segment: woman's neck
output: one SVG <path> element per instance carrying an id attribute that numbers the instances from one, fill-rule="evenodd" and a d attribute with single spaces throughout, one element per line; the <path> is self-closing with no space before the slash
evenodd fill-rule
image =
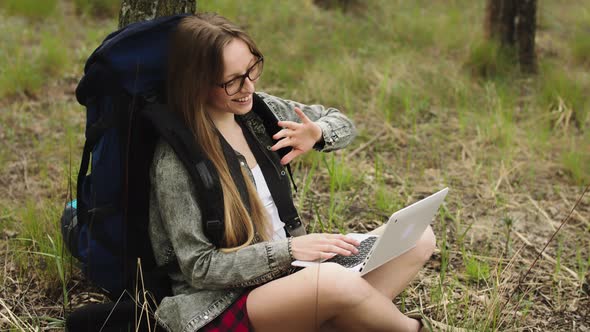
<path id="1" fill-rule="evenodd" d="M 233 113 L 225 112 L 210 112 L 209 115 L 212 121 L 215 126 L 223 136 L 227 138 L 229 134 L 236 131 L 239 126 L 237 122 Z"/>

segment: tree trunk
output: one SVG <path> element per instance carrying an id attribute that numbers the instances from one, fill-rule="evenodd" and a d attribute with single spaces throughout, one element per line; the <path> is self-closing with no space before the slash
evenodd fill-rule
<path id="1" fill-rule="evenodd" d="M 520 0 L 519 7 L 519 15 L 516 27 L 516 33 L 519 49 L 519 59 L 521 70 L 525 73 L 537 73 L 537 65 L 535 49 L 535 36 L 537 0 Z"/>
<path id="2" fill-rule="evenodd" d="M 196 10 L 196 0 L 122 0 L 121 10 L 119 16 L 119 29 L 131 23 L 148 20 L 163 16 L 186 13 L 194 14 Z"/>
<path id="3" fill-rule="evenodd" d="M 520 0 L 502 0 L 502 8 L 500 22 L 500 38 L 503 44 L 506 45 L 514 46 L 516 38 L 515 37 L 515 27 L 518 14 L 517 7 L 517 2 Z"/>
<path id="4" fill-rule="evenodd" d="M 488 0 L 486 6 L 486 10 L 485 14 L 484 25 L 485 35 L 486 39 L 494 39 L 498 38 L 497 33 L 499 30 L 500 20 L 499 22 L 500 15 L 501 3 L 497 1 L 492 0 Z"/>
<path id="5" fill-rule="evenodd" d="M 485 35 L 488 40 L 493 40 L 499 43 L 501 47 L 510 49 L 515 48 L 518 50 L 520 67 L 523 73 L 535 73 L 537 68 L 535 50 L 536 11 L 537 5 L 537 0 L 487 0 L 485 19 L 484 25 Z"/>
<path id="6" fill-rule="evenodd" d="M 513 45 L 515 40 L 514 36 L 516 12 L 516 0 L 488 0 L 487 2 L 485 20 L 485 32 L 486 38 L 496 40 L 505 45 Z"/>
<path id="7" fill-rule="evenodd" d="M 320 8 L 325 9 L 334 9 L 338 8 L 345 12 L 356 11 L 362 10 L 363 5 L 363 1 L 355 0 L 313 0 L 313 3 Z"/>

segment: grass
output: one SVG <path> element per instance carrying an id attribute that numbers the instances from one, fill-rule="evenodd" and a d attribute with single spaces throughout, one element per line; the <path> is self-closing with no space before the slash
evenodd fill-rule
<path id="1" fill-rule="evenodd" d="M 39 64 L 39 71 L 45 75 L 51 77 L 58 76 L 65 72 L 71 61 L 69 57 L 69 53 L 67 48 L 63 47 L 63 37 L 59 37 L 59 32 L 55 33 L 46 32 L 42 37 L 40 48 L 40 53 L 38 58 Z"/>
<path id="2" fill-rule="evenodd" d="M 44 19 L 51 16 L 56 12 L 58 5 L 59 0 L 46 0 L 42 1 L 30 0 L 3 0 L 0 4 L 0 8 L 5 10 L 9 15 L 17 15 L 25 17 L 29 19 Z"/>
<path id="3" fill-rule="evenodd" d="M 66 254 L 61 238 L 59 223 L 61 210 L 54 203 L 50 206 L 45 206 L 41 205 L 37 202 L 29 201 L 16 214 L 22 216 L 19 232 L 19 237 L 15 239 L 15 246 L 23 249 L 18 252 L 16 259 L 23 265 L 33 264 L 42 279 L 48 288 L 56 285 L 63 284 L 64 272 L 63 263 L 70 256 Z"/>
<path id="4" fill-rule="evenodd" d="M 555 126 L 562 126 L 566 131 L 569 126 L 581 128 L 585 128 L 588 124 L 589 103 L 586 97 L 586 92 L 590 86 L 590 81 L 587 76 L 581 75 L 573 78 L 561 70 L 557 64 L 548 63 L 543 67 L 540 94 L 540 101 L 547 110 L 554 112 L 556 119 Z"/>
<path id="5" fill-rule="evenodd" d="M 590 41 L 586 38 L 587 32 L 583 32 L 588 30 L 588 26 L 586 28 L 576 32 L 571 42 L 571 48 L 574 59 L 578 62 L 587 66 L 590 65 Z"/>
<path id="6" fill-rule="evenodd" d="M 577 11 L 571 18 L 571 21 L 575 23 L 571 25 L 571 37 L 568 41 L 568 45 L 572 53 L 573 60 L 582 65 L 587 67 L 590 63 L 590 43 L 587 38 L 583 38 L 590 28 L 590 9 L 586 6 Z"/>
<path id="7" fill-rule="evenodd" d="M 20 93 L 29 93 L 31 94 L 37 91 L 43 86 L 44 80 L 37 64 L 28 60 L 26 54 L 20 50 L 15 53 L 16 54 L 15 58 L 4 62 L 4 68 L 2 78 L 0 78 L 0 96 L 5 96 Z"/>
<path id="8" fill-rule="evenodd" d="M 564 153 L 562 157 L 563 158 L 562 162 L 566 171 L 575 184 L 583 185 L 590 181 L 590 153 L 584 153 L 573 148 L 573 149 Z"/>
<path id="9" fill-rule="evenodd" d="M 36 95 L 40 93 L 41 88 L 51 82 L 53 77 L 59 77 L 67 72 L 72 63 L 66 41 L 72 36 L 60 20 L 56 24 L 48 26 L 45 30 L 39 33 L 25 21 L 11 16 L 4 24 L 8 33 L 0 37 L 1 41 L 8 46 L 0 52 L 0 70 L 2 74 L 0 78 L 0 97 L 11 96 L 20 94 L 31 95 Z"/>
<path id="10" fill-rule="evenodd" d="M 540 3 L 541 26 L 538 32 L 540 75 L 532 78 L 520 77 L 509 53 L 481 40 L 482 1 L 453 0 L 444 2 L 388 0 L 370 0 L 361 14 L 319 10 L 309 1 L 288 1 L 272 7 L 261 1 L 246 1 L 243 6 L 224 0 L 199 4 L 201 10 L 217 11 L 247 27 L 268 60 L 258 89 L 307 103 L 319 103 L 340 108 L 354 120 L 360 134 L 350 148 L 330 155 L 308 154 L 293 165 L 298 186 L 297 206 L 314 231 L 341 232 L 370 230 L 381 224 L 391 212 L 447 185 L 452 189 L 434 224 L 439 249 L 418 280 L 405 290 L 400 300 L 404 309 L 422 311 L 434 319 L 480 331 L 492 331 L 519 328 L 545 329 L 545 320 L 557 329 L 571 330 L 571 321 L 581 322 L 567 309 L 546 316 L 547 310 L 577 305 L 580 315 L 588 304 L 583 284 L 564 271 L 567 265 L 582 281 L 590 266 L 588 230 L 589 197 L 583 199 L 578 216 L 562 229 L 562 240 L 550 244 L 546 252 L 559 263 L 555 265 L 540 261 L 518 292 L 515 283 L 537 254 L 534 248 L 524 245 L 518 233 L 539 248 L 551 234 L 553 222 L 565 216 L 590 178 L 590 127 L 586 94 L 590 87 L 584 17 L 574 4 Z M 0 70 L 0 234 L 5 270 L 0 272 L 9 285 L 0 296 L 9 328 L 19 330 L 63 326 L 64 304 L 80 301 L 79 282 L 72 283 L 70 259 L 61 246 L 58 222 L 70 180 L 74 182 L 83 140 L 84 112 L 74 99 L 73 90 L 82 72 L 84 61 L 109 31 L 116 29 L 115 2 L 49 1 L 5 1 L 0 4 L 1 27 Z M 50 300 L 30 299 L 25 310 L 14 297 L 26 279 L 34 280 L 38 294 L 48 294 Z M 63 8 L 73 4 L 81 16 L 69 16 Z M 500 311 L 511 292 L 516 296 Z M 538 202 L 538 209 L 532 206 L 528 197 Z"/>
<path id="11" fill-rule="evenodd" d="M 590 267 L 590 256 L 585 259 L 584 259 L 581 246 L 577 245 L 576 247 L 576 251 L 577 271 L 579 279 L 582 280 L 588 271 Z"/>
<path id="12" fill-rule="evenodd" d="M 476 77 L 488 78 L 501 77 L 513 74 L 515 70 L 514 66 L 515 54 L 510 50 L 502 48 L 498 43 L 491 41 L 479 41 L 473 44 L 464 66 Z"/>
<path id="13" fill-rule="evenodd" d="M 121 4 L 121 0 L 73 0 L 73 2 L 78 12 L 79 12 L 90 17 L 112 17 L 118 15 Z"/>
<path id="14" fill-rule="evenodd" d="M 476 282 L 485 281 L 490 277 L 490 267 L 487 262 L 479 260 L 468 254 L 464 256 L 465 271 L 469 280 Z"/>

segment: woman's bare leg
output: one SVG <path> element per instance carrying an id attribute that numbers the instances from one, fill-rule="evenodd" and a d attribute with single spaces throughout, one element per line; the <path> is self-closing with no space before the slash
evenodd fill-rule
<path id="1" fill-rule="evenodd" d="M 340 331 L 417 331 L 419 327 L 418 322 L 403 315 L 390 300 L 373 287 L 357 273 L 348 270 L 336 264 L 325 263 L 318 266 L 304 269 L 291 275 L 278 279 L 254 289 L 249 295 L 247 301 L 247 308 L 250 322 L 255 332 L 278 331 L 316 331 L 319 327 L 328 322 Z"/>
<path id="2" fill-rule="evenodd" d="M 430 257 L 435 248 L 435 237 L 430 225 L 425 231 L 417 243 L 416 247 L 409 251 L 365 275 L 364 277 L 370 284 L 387 298 L 392 300 L 403 291 L 414 278 L 419 271 Z M 322 332 L 326 332 L 339 331 L 330 322 L 322 326 Z M 369 233 L 373 234 L 382 235 L 385 226 L 382 226 Z"/>
<path id="3" fill-rule="evenodd" d="M 435 248 L 435 237 L 431 227 L 429 226 L 418 241 L 416 247 L 365 275 L 364 278 L 375 288 L 380 291 L 383 295 L 392 300 L 403 291 L 415 277 L 419 271 L 428 260 L 432 254 Z M 380 234 L 383 230 L 383 226 L 370 233 Z"/>

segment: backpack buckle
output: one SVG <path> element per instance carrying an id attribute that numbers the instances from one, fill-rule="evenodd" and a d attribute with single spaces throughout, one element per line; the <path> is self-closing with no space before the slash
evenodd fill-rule
<path id="1" fill-rule="evenodd" d="M 295 217 L 289 218 L 287 222 L 285 222 L 285 227 L 290 236 L 298 236 L 305 235 L 306 233 L 305 228 L 300 219 L 298 215 L 293 216 Z"/>

